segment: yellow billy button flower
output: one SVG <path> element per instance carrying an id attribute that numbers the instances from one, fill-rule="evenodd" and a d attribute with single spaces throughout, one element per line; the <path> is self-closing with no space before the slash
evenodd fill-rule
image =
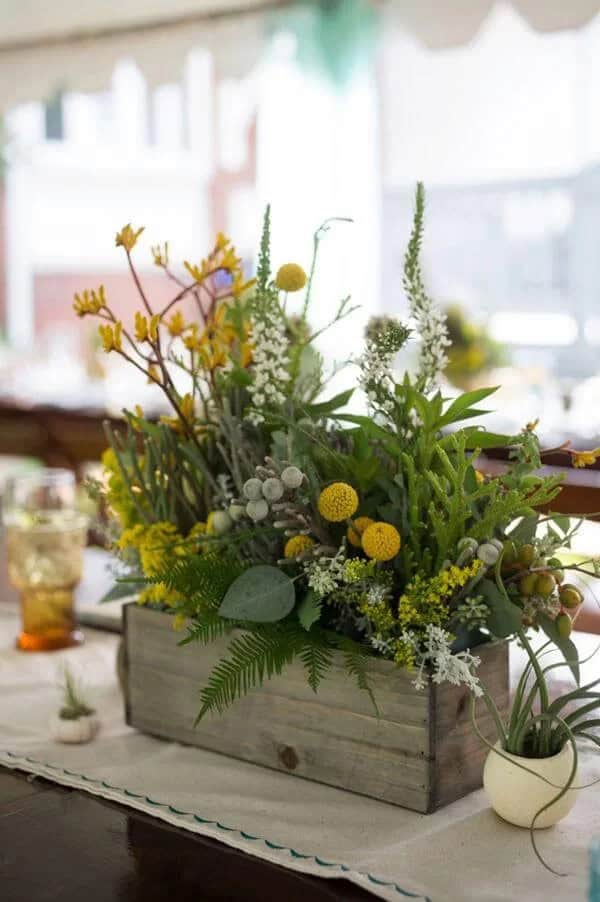
<path id="1" fill-rule="evenodd" d="M 383 522 L 375 522 L 366 528 L 362 536 L 362 547 L 365 553 L 368 557 L 377 561 L 389 561 L 397 555 L 401 546 L 401 538 L 399 532 L 393 525 Z"/>
<path id="2" fill-rule="evenodd" d="M 341 522 L 348 519 L 353 516 L 358 508 L 359 499 L 355 489 L 347 483 L 337 482 L 328 486 L 320 493 L 318 501 L 318 508 L 319 512 L 324 519 L 330 522 Z"/>
<path id="3" fill-rule="evenodd" d="M 120 352 L 122 349 L 122 343 L 121 339 L 122 331 L 122 324 L 119 320 L 113 326 L 108 324 L 99 326 L 99 333 L 102 343 L 103 350 L 107 353 L 115 350 Z"/>
<path id="4" fill-rule="evenodd" d="M 479 469 L 475 469 L 475 477 L 478 484 L 481 484 L 485 482 L 485 475 Z"/>
<path id="5" fill-rule="evenodd" d="M 182 313 L 180 310 L 176 310 L 167 322 L 167 328 L 171 336 L 176 337 L 181 335 L 187 327 Z"/>
<path id="6" fill-rule="evenodd" d="M 594 465 L 600 456 L 600 447 L 592 450 L 578 451 L 572 451 L 572 462 L 574 467 L 581 468 Z"/>
<path id="7" fill-rule="evenodd" d="M 362 535 L 367 527 L 374 523 L 373 518 L 362 516 L 353 520 L 347 531 L 347 538 L 351 545 L 358 548 L 362 547 Z"/>
<path id="8" fill-rule="evenodd" d="M 278 271 L 276 276 L 275 283 L 280 290 L 288 292 L 294 292 L 300 290 L 306 285 L 307 277 L 305 272 L 302 267 L 294 263 L 286 263 L 281 266 Z"/>
<path id="9" fill-rule="evenodd" d="M 312 549 L 314 547 L 315 543 L 314 539 L 306 535 L 298 535 L 290 537 L 284 546 L 284 557 L 287 559 L 296 559 Z"/>
<path id="10" fill-rule="evenodd" d="M 117 247 L 122 247 L 129 253 L 135 246 L 139 237 L 144 231 L 143 227 L 137 230 L 132 229 L 131 224 L 127 224 L 116 234 L 115 243 Z"/>

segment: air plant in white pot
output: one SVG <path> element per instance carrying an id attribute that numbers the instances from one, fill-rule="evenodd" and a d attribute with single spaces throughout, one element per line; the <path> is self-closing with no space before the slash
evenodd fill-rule
<path id="1" fill-rule="evenodd" d="M 95 710 L 84 700 L 81 689 L 69 668 L 65 666 L 63 683 L 61 687 L 63 695 L 63 703 L 57 714 L 52 717 L 50 723 L 50 732 L 53 739 L 58 742 L 72 744 L 80 744 L 88 742 L 95 736 L 99 725 Z"/>
<path id="2" fill-rule="evenodd" d="M 556 649 L 556 644 L 550 639 L 538 648 L 534 648 L 523 627 L 516 631 L 519 643 L 526 652 L 527 661 L 519 678 L 512 703 L 505 720 L 501 718 L 486 688 L 479 684 L 486 704 L 496 723 L 498 738 L 495 744 L 490 744 L 480 732 L 474 718 L 475 697 L 472 701 L 473 722 L 479 737 L 490 749 L 484 770 L 484 789 L 493 808 L 500 817 L 516 826 L 529 828 L 534 851 L 542 864 L 554 873 L 559 874 L 545 862 L 537 848 L 534 830 L 552 826 L 567 816 L 577 800 L 577 792 L 595 783 L 581 784 L 578 780 L 578 740 L 585 739 L 600 747 L 600 737 L 593 732 L 600 725 L 600 677 L 584 685 L 580 685 L 580 665 L 590 660 L 598 651 L 581 661 L 572 642 L 572 656 L 544 665 L 542 660 Z M 576 688 L 551 697 L 548 677 L 550 672 L 568 666 L 576 682 Z"/>

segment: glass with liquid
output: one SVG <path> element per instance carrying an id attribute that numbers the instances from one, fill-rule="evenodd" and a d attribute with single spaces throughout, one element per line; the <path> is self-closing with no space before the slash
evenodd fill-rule
<path id="1" fill-rule="evenodd" d="M 29 651 L 47 651 L 80 644 L 84 639 L 75 622 L 73 592 L 82 575 L 83 555 L 87 537 L 87 518 L 75 509 L 75 477 L 67 470 L 44 470 L 38 473 L 15 478 L 9 482 L 3 506 L 9 580 L 20 594 L 22 628 L 17 640 L 18 648 Z"/>

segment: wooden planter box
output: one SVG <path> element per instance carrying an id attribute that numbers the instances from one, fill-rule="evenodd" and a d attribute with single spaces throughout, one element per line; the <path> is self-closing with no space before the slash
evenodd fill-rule
<path id="1" fill-rule="evenodd" d="M 124 607 L 124 637 L 127 674 L 125 685 L 127 723 L 147 733 L 214 751 L 425 813 L 434 811 L 482 786 L 483 762 L 488 751 L 471 729 L 469 694 L 464 687 L 431 685 L 419 693 L 412 687 L 410 674 L 383 660 L 373 660 L 370 677 L 381 715 L 377 719 L 367 694 L 357 689 L 340 664 L 335 666 L 316 694 L 307 686 L 303 666 L 292 665 L 284 674 L 239 701 L 223 715 L 207 715 L 195 728 L 193 724 L 199 708 L 199 691 L 229 644 L 226 638 L 206 647 L 193 644 L 178 648 L 181 635 L 172 630 L 172 616 L 132 604 Z M 482 660 L 479 673 L 502 713 L 508 705 L 508 643 L 494 643 L 476 649 Z M 479 726 L 488 739 L 496 740 L 492 721 L 481 701 L 477 706 Z"/>

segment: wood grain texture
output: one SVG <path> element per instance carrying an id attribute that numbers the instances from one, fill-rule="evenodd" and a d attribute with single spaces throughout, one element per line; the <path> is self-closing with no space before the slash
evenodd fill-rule
<path id="1" fill-rule="evenodd" d="M 222 715 L 208 715 L 194 728 L 194 721 L 199 708 L 199 692 L 218 660 L 227 652 L 228 638 L 205 646 L 191 644 L 178 648 L 179 635 L 171 629 L 171 616 L 135 605 L 124 607 L 124 636 L 127 666 L 126 695 L 127 722 L 142 731 L 197 746 L 423 812 L 430 812 L 480 786 L 485 751 L 471 730 L 467 694 L 461 687 L 433 686 L 418 694 L 411 685 L 411 675 L 386 661 L 374 659 L 370 667 L 370 678 L 380 711 L 378 719 L 367 695 L 355 687 L 338 659 L 315 695 L 307 685 L 304 668 L 296 664 L 240 701 Z M 482 648 L 481 677 L 490 688 L 508 699 L 508 651 L 504 643 Z M 480 728 L 491 738 L 494 728 L 484 711 L 479 711 Z"/>

